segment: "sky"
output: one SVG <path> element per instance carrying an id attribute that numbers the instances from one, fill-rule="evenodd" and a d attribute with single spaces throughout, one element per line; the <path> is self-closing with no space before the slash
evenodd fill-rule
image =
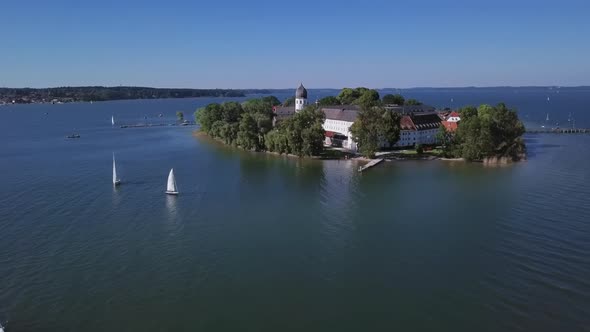
<path id="1" fill-rule="evenodd" d="M 283 1 L 234 0 L 202 1 L 125 1 L 1 0 L 0 5 L 0 87 L 45 87 L 86 85 L 209 88 L 294 88 L 302 81 L 308 88 L 335 88 L 365 86 L 371 88 L 556 85 L 561 86 L 590 85 L 590 1 L 530 1 L 526 0 L 452 1 L 423 0 L 391 1 L 318 1 L 299 0 Z"/>

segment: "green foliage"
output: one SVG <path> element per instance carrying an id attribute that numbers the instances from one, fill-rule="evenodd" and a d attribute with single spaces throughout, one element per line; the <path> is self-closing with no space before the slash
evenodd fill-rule
<path id="1" fill-rule="evenodd" d="M 446 130 L 445 126 L 441 125 L 436 136 L 437 140 L 442 147 L 442 153 L 443 157 L 451 157 L 455 154 L 452 150 L 454 146 L 455 138 L 455 134 Z"/>
<path id="2" fill-rule="evenodd" d="M 262 97 L 262 102 L 269 104 L 272 106 L 276 106 L 281 105 L 281 103 L 277 97 L 273 96 Z"/>
<path id="3" fill-rule="evenodd" d="M 354 101 L 354 105 L 355 104 L 368 107 L 369 106 L 373 106 L 377 105 L 380 99 L 379 93 L 375 90 L 364 90 L 360 95 L 358 99 Z"/>
<path id="4" fill-rule="evenodd" d="M 272 97 L 266 97 L 261 99 L 252 99 L 241 104 L 234 102 L 228 102 L 221 104 L 210 104 L 196 111 L 195 118 L 202 130 L 211 136 L 221 140 L 227 144 L 234 144 L 248 150 L 266 150 L 282 153 L 292 153 L 301 156 L 319 155 L 323 150 L 324 131 L 322 127 L 325 115 L 314 107 L 308 107 L 281 123 L 277 128 L 273 128 L 272 115 L 272 108 L 279 101 Z"/>
<path id="5" fill-rule="evenodd" d="M 253 115 L 249 113 L 245 113 L 241 118 L 239 123 L 239 127 L 236 144 L 240 146 L 245 149 L 252 150 L 257 150 L 259 147 L 258 131 L 257 122 L 254 118 Z"/>
<path id="6" fill-rule="evenodd" d="M 14 100 L 18 103 L 29 103 L 34 100 L 37 102 L 44 101 L 49 102 L 54 99 L 62 102 L 85 101 L 98 101 L 132 99 L 149 99 L 172 98 L 203 97 L 241 97 L 245 96 L 244 91 L 240 90 L 216 89 L 180 89 L 139 87 L 123 86 L 114 87 L 92 86 L 84 86 L 82 87 L 64 87 L 37 89 L 27 88 L 0 88 L 0 100 L 5 101 L 10 101 Z"/>
<path id="7" fill-rule="evenodd" d="M 424 150 L 423 146 L 421 144 L 417 144 L 415 148 L 417 154 L 423 154 Z"/>
<path id="8" fill-rule="evenodd" d="M 285 107 L 293 106 L 295 103 L 295 97 L 290 97 L 288 98 L 284 101 L 282 105 Z"/>
<path id="9" fill-rule="evenodd" d="M 448 144 L 447 152 L 457 157 L 462 157 L 468 160 L 482 160 L 489 157 L 507 157 L 515 161 L 520 159 L 525 152 L 525 147 L 522 137 L 525 131 L 524 126 L 518 117 L 515 111 L 509 109 L 502 103 L 494 107 L 489 105 L 482 105 L 477 108 L 471 107 L 466 107 L 460 110 L 461 120 L 455 135 Z"/>
<path id="10" fill-rule="evenodd" d="M 179 111 L 176 112 L 176 116 L 178 120 L 178 121 L 182 121 L 184 120 L 184 116 L 183 112 Z"/>
<path id="11" fill-rule="evenodd" d="M 359 87 L 354 89 L 348 88 L 342 89 L 337 98 L 342 105 L 349 105 L 353 104 L 360 105 L 375 105 L 379 100 L 379 93 L 375 90 L 370 90 L 363 87 Z"/>
<path id="12" fill-rule="evenodd" d="M 383 104 L 389 105 L 387 104 L 400 105 L 404 105 L 405 101 L 404 97 L 402 95 L 398 94 L 392 95 L 394 94 L 388 94 L 382 97 Z"/>
<path id="13" fill-rule="evenodd" d="M 324 131 L 322 127 L 324 120 L 324 113 L 312 106 L 308 106 L 303 110 L 297 113 L 292 117 L 284 121 L 276 128 L 270 131 L 265 137 L 265 145 L 268 150 L 281 153 L 291 153 L 300 156 L 315 156 L 321 154 L 323 150 Z"/>
<path id="14" fill-rule="evenodd" d="M 421 105 L 423 104 L 419 101 L 415 99 L 409 99 L 405 101 L 405 105 L 410 106 Z"/>
<path id="15" fill-rule="evenodd" d="M 336 97 L 332 96 L 328 96 L 319 100 L 318 103 L 319 106 L 327 106 L 340 105 L 340 100 Z"/>
<path id="16" fill-rule="evenodd" d="M 392 145 L 399 140 L 400 131 L 399 120 L 400 115 L 386 110 L 382 107 L 378 106 L 363 106 L 356 120 L 351 127 L 350 130 L 353 135 L 355 142 L 357 142 L 359 151 L 363 156 L 371 158 L 375 156 L 375 152 L 379 149 L 381 140 L 386 140 Z"/>
<path id="17" fill-rule="evenodd" d="M 380 126 L 380 134 L 382 139 L 389 143 L 390 147 L 394 145 L 398 141 L 400 137 L 400 124 L 401 116 L 399 113 L 390 111 L 383 110 L 382 118 Z"/>

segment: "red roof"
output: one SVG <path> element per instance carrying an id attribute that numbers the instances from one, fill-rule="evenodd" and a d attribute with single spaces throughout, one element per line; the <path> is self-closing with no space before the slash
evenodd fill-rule
<path id="1" fill-rule="evenodd" d="M 447 118 L 452 117 L 459 117 L 460 119 L 460 114 L 458 112 L 454 111 L 452 111 L 447 117 Z"/>
<path id="2" fill-rule="evenodd" d="M 325 131 L 325 135 L 326 137 L 330 137 L 330 138 L 334 137 L 335 133 L 336 132 L 329 131 Z"/>

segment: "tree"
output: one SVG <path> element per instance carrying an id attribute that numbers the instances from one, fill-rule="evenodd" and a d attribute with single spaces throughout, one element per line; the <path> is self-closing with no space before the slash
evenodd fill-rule
<path id="1" fill-rule="evenodd" d="M 390 105 L 404 105 L 405 101 L 404 97 L 402 95 L 398 94 L 392 95 L 394 94 L 388 94 L 382 97 L 383 104 Z"/>
<path id="2" fill-rule="evenodd" d="M 379 147 L 379 138 L 380 126 L 379 121 L 382 114 L 380 110 L 376 107 L 368 106 L 370 107 L 364 107 L 359 113 L 357 118 L 350 128 L 352 134 L 357 145 L 359 152 L 364 156 L 370 158 L 374 157 L 375 153 Z"/>
<path id="3" fill-rule="evenodd" d="M 391 147 L 399 140 L 400 136 L 400 124 L 401 116 L 399 113 L 386 110 L 383 110 L 382 120 L 380 126 L 380 135 L 389 145 Z"/>
<path id="4" fill-rule="evenodd" d="M 249 150 L 257 150 L 259 146 L 258 130 L 256 121 L 251 114 L 247 113 L 242 116 L 239 125 L 236 143 L 243 148 Z"/>
<path id="5" fill-rule="evenodd" d="M 451 149 L 453 149 L 454 141 L 454 133 L 448 131 L 444 125 L 441 125 L 437 133 L 436 137 L 442 148 L 442 152 L 444 157 L 451 157 L 455 156 L 455 152 Z"/>
<path id="6" fill-rule="evenodd" d="M 271 106 L 276 106 L 281 105 L 281 103 L 278 98 L 277 98 L 274 96 L 267 96 L 262 98 L 262 102 L 263 102 L 270 105 Z"/>
<path id="7" fill-rule="evenodd" d="M 455 154 L 468 160 L 481 160 L 492 157 L 507 157 L 514 161 L 519 160 L 524 154 L 526 150 L 522 136 L 525 131 L 524 126 L 518 117 L 515 111 L 509 109 L 502 103 L 494 107 L 489 105 L 481 105 L 476 109 L 473 107 L 467 107 L 460 110 L 461 117 L 461 121 L 451 144 L 452 150 Z"/>
<path id="8" fill-rule="evenodd" d="M 372 105 L 370 106 L 375 105 L 379 102 L 380 98 L 379 93 L 375 90 L 371 90 L 365 89 L 358 95 L 360 96 L 352 103 L 359 105 L 363 105 L 367 106 Z M 364 89 L 365 88 L 358 88 L 360 89 Z"/>
<path id="9" fill-rule="evenodd" d="M 183 112 L 179 111 L 177 111 L 176 114 L 177 120 L 182 122 L 184 120 L 184 116 Z"/>
<path id="10" fill-rule="evenodd" d="M 369 104 L 375 104 L 379 99 L 379 93 L 375 90 L 371 90 L 367 88 L 363 87 L 358 87 L 354 89 L 347 88 L 342 89 L 337 98 L 342 105 L 349 105 L 353 104 L 358 105 Z"/>
<path id="11" fill-rule="evenodd" d="M 198 109 L 195 113 L 195 118 L 196 122 L 200 125 L 200 127 L 204 132 L 209 133 L 212 128 L 214 123 L 222 119 L 222 106 L 216 103 L 212 103 L 203 108 Z"/>
<path id="12" fill-rule="evenodd" d="M 419 101 L 415 99 L 409 99 L 405 101 L 405 105 L 410 106 L 422 105 L 423 104 Z"/>
<path id="13" fill-rule="evenodd" d="M 329 96 L 322 98 L 318 101 L 318 105 L 321 106 L 327 106 L 340 105 L 340 100 L 336 97 L 332 96 Z"/>
<path id="14" fill-rule="evenodd" d="M 238 122 L 243 111 L 242 106 L 238 103 L 233 101 L 231 102 L 225 102 L 221 105 L 222 107 L 222 119 L 226 122 L 230 123 L 234 122 Z"/>
<path id="15" fill-rule="evenodd" d="M 423 146 L 421 144 L 417 144 L 415 148 L 416 149 L 416 153 L 419 154 L 423 154 L 424 150 Z"/>
<path id="16" fill-rule="evenodd" d="M 293 106 L 295 103 L 295 97 L 291 97 L 287 98 L 283 103 L 283 106 L 286 107 Z"/>
<path id="17" fill-rule="evenodd" d="M 353 89 L 349 88 L 343 88 L 337 97 L 337 98 L 340 102 L 340 104 L 345 105 L 349 105 L 353 103 L 358 97 L 358 96 L 357 92 Z"/>

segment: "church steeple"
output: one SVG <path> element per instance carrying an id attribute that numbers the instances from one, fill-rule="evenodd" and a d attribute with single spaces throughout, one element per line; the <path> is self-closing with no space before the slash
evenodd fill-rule
<path id="1" fill-rule="evenodd" d="M 303 110 L 306 105 L 308 104 L 307 99 L 307 95 L 308 97 L 307 91 L 301 82 L 300 85 L 297 89 L 296 91 L 295 108 L 296 112 Z"/>

